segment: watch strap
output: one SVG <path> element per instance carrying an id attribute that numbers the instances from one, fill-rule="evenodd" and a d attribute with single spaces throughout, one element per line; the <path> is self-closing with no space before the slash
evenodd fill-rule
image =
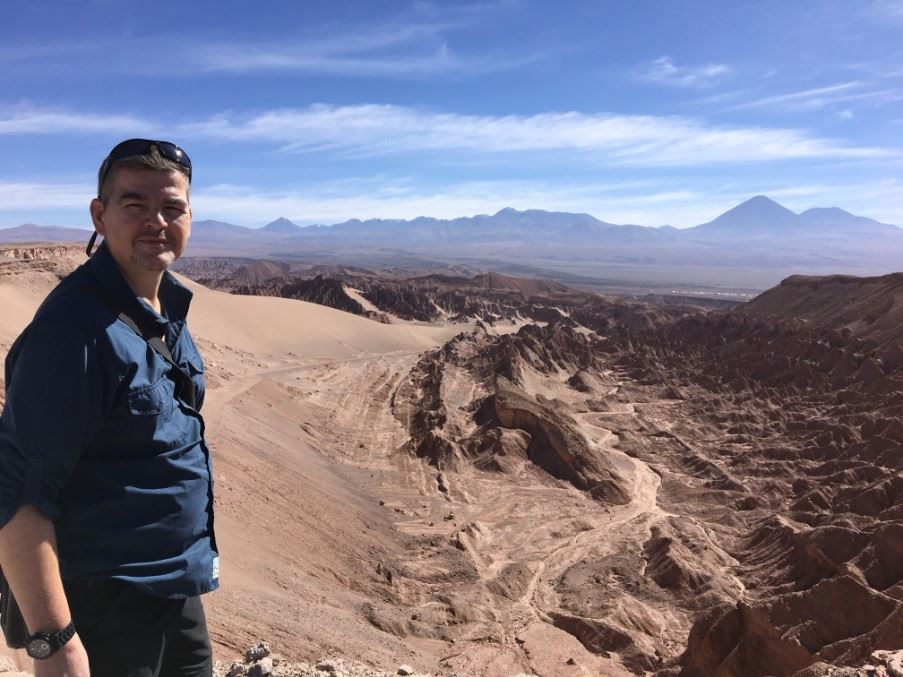
<path id="1" fill-rule="evenodd" d="M 61 648 L 64 645 L 77 633 L 73 622 L 72 621 L 64 628 L 53 635 L 52 636 L 52 640 L 55 644 L 57 649 Z"/>

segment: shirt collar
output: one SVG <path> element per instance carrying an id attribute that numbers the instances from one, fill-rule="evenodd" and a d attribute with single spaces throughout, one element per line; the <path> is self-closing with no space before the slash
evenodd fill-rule
<path id="1" fill-rule="evenodd" d="M 168 271 L 164 271 L 159 294 L 164 307 L 166 318 L 159 315 L 145 302 L 140 301 L 128 284 L 116 263 L 105 242 L 103 241 L 87 263 L 100 286 L 123 304 L 123 309 L 137 321 L 151 322 L 158 324 L 185 320 L 193 296 L 192 292 L 183 285 Z"/>

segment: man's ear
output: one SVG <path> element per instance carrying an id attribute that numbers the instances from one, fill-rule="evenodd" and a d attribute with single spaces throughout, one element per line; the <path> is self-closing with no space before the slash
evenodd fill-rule
<path id="1" fill-rule="evenodd" d="M 96 198 L 91 201 L 89 208 L 90 213 L 95 230 L 101 235 L 105 235 L 104 213 L 105 209 L 103 202 L 100 199 Z"/>

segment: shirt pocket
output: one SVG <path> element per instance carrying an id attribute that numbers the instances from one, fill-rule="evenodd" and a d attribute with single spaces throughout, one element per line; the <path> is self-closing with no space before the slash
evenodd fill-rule
<path id="1" fill-rule="evenodd" d="M 197 350 L 193 348 L 185 351 L 185 361 L 189 373 L 193 376 L 199 374 L 203 374 L 205 370 L 203 359 Z"/>
<path id="2" fill-rule="evenodd" d="M 172 390 L 168 385 L 165 379 L 162 379 L 155 384 L 143 386 L 129 391 L 128 396 L 128 409 L 130 414 L 134 416 L 167 416 L 171 413 L 173 395 Z"/>

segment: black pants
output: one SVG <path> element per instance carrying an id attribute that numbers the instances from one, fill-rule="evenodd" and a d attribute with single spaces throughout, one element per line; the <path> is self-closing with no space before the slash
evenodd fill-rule
<path id="1" fill-rule="evenodd" d="M 71 580 L 64 584 L 75 627 L 88 653 L 92 677 L 209 677 L 212 673 L 212 653 L 202 604 L 199 597 L 175 600 L 150 596 L 131 584 L 112 579 Z"/>

